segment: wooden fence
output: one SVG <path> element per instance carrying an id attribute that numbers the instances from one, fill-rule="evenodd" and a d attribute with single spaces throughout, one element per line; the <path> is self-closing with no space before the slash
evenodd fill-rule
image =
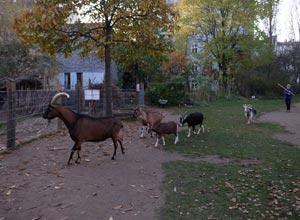
<path id="1" fill-rule="evenodd" d="M 54 90 L 16 90 L 13 81 L 7 84 L 7 91 L 0 91 L 0 151 L 4 149 L 13 147 L 50 133 L 60 130 L 63 126 L 60 120 L 57 120 L 49 126 L 47 126 L 47 120 L 44 120 L 41 116 L 46 109 L 52 97 L 58 91 Z M 77 112 L 81 112 L 95 116 L 101 116 L 103 112 L 103 90 L 99 92 L 100 96 L 98 100 L 85 100 L 85 92 L 84 88 L 79 90 L 72 90 L 64 91 L 70 94 L 70 99 L 62 98 L 62 104 Z M 113 112 L 114 116 L 118 116 L 131 115 L 134 108 L 141 102 L 138 93 L 134 90 L 122 90 L 118 89 L 113 91 Z"/>

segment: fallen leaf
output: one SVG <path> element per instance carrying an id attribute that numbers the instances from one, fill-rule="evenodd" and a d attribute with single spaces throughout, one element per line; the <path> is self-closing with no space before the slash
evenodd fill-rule
<path id="1" fill-rule="evenodd" d="M 122 213 L 134 210 L 134 208 L 132 206 L 131 208 L 125 209 L 121 212 L 124 212 Z"/>
<path id="2" fill-rule="evenodd" d="M 19 171 L 23 171 L 27 169 L 26 167 L 21 167 L 20 166 Z"/>
<path id="3" fill-rule="evenodd" d="M 119 205 L 112 208 L 115 210 L 120 210 L 123 206 L 124 205 Z"/>
<path id="4" fill-rule="evenodd" d="M 232 198 L 231 200 L 232 202 L 236 202 L 238 200 L 236 198 Z"/>
<path id="5" fill-rule="evenodd" d="M 6 196 L 12 195 L 11 194 L 11 190 L 9 190 L 6 192 Z"/>
<path id="6" fill-rule="evenodd" d="M 234 186 L 228 182 L 225 182 L 226 186 L 232 189 L 233 190 L 235 190 Z"/>
<path id="7" fill-rule="evenodd" d="M 230 210 L 239 208 L 236 206 L 230 206 L 229 208 Z"/>
<path id="8" fill-rule="evenodd" d="M 103 156 L 110 156 L 110 153 L 108 152 L 103 152 Z"/>
<path id="9" fill-rule="evenodd" d="M 43 216 L 42 214 L 41 216 L 35 217 L 31 220 L 38 220 L 42 218 Z M 1 219 L 0 218 L 0 220 L 1 220 Z"/>
<path id="10" fill-rule="evenodd" d="M 66 204 L 62 206 L 61 205 L 61 209 L 63 209 L 73 206 L 73 204 Z M 68 217 L 69 219 L 69 216 L 65 216 Z"/>
<path id="11" fill-rule="evenodd" d="M 109 220 L 113 220 L 113 217 L 110 217 Z"/>

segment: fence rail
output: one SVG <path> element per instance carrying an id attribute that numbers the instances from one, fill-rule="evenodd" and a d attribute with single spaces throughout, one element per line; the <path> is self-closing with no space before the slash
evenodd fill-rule
<path id="1" fill-rule="evenodd" d="M 52 97 L 58 91 L 52 90 L 15 90 L 13 86 L 11 86 L 5 91 L 0 91 L 0 151 L 23 143 L 50 133 L 56 132 L 62 128 L 62 123 L 57 119 L 48 126 L 46 121 L 41 116 L 46 109 Z M 100 89 L 100 95 L 99 100 L 85 100 L 84 89 L 82 90 L 70 90 L 64 91 L 70 94 L 70 99 L 62 98 L 62 104 L 77 112 L 81 112 L 96 116 L 101 116 L 103 112 L 103 93 Z M 131 114 L 131 110 L 138 105 L 137 91 L 133 90 L 119 90 L 113 90 L 113 114 L 118 115 Z"/>

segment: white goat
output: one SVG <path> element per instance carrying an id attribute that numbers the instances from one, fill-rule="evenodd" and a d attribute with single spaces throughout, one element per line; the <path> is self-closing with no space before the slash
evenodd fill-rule
<path id="1" fill-rule="evenodd" d="M 255 109 L 251 106 L 253 105 L 247 104 L 249 105 L 245 104 L 243 105 L 245 117 L 248 119 L 247 124 L 249 124 L 253 123 L 254 119 L 254 117 L 255 117 L 257 113 Z"/>
<path id="2" fill-rule="evenodd" d="M 150 131 L 152 137 L 151 129 L 154 125 L 158 124 L 162 121 L 163 117 L 163 114 L 157 111 L 144 111 L 140 108 L 138 108 L 134 110 L 134 117 L 138 119 L 142 124 L 143 126 L 141 130 L 141 137 L 143 137 L 144 131 L 144 130 L 148 131 L 146 130 Z"/>
<path id="3" fill-rule="evenodd" d="M 176 137 L 174 143 L 175 144 L 177 144 L 179 140 L 178 131 L 179 124 L 173 121 L 169 121 L 171 122 L 162 123 L 154 125 L 151 129 L 151 131 L 154 131 L 157 135 L 157 141 L 156 139 L 155 147 L 159 146 L 158 145 L 159 139 L 162 139 L 163 143 L 163 146 L 165 146 L 165 142 L 164 135 L 167 134 L 174 134 Z"/>

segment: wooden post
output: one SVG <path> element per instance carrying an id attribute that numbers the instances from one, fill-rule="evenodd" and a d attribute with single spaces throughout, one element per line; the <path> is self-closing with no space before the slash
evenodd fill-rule
<path id="1" fill-rule="evenodd" d="M 145 92 L 144 91 L 144 84 L 142 83 L 140 83 L 140 88 L 139 97 L 138 106 L 142 107 L 142 110 L 145 106 L 144 97 Z"/>
<path id="2" fill-rule="evenodd" d="M 15 137 L 16 125 L 16 116 L 15 101 L 16 85 L 15 81 L 11 81 L 13 80 L 9 81 L 8 81 L 7 85 L 8 101 L 8 108 L 7 127 L 7 148 L 11 148 L 15 146 L 16 136 Z"/>
<path id="3" fill-rule="evenodd" d="M 63 129 L 63 124 L 62 120 L 58 119 L 57 120 L 57 129 L 58 131 Z M 62 90 L 62 86 L 58 83 L 60 82 L 57 82 L 56 87 L 57 92 L 61 92 Z M 62 103 L 62 99 L 60 98 L 58 98 L 56 102 L 57 104 L 61 104 Z"/>
<path id="4" fill-rule="evenodd" d="M 139 100 L 140 102 L 140 85 L 138 82 L 136 85 L 136 104 L 138 108 L 141 107 L 140 104 Z"/>
<path id="5" fill-rule="evenodd" d="M 77 108 L 77 112 L 80 113 L 82 109 L 83 103 L 82 93 L 83 89 L 83 73 L 78 72 L 77 75 L 76 93 L 76 100 Z"/>

